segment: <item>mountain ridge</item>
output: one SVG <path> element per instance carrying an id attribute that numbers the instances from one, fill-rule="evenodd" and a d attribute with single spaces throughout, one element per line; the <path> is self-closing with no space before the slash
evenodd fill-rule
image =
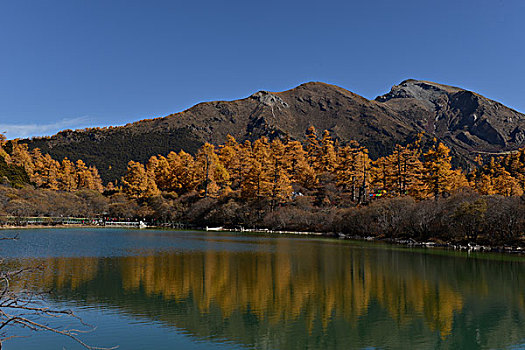
<path id="1" fill-rule="evenodd" d="M 371 100 L 338 86 L 321 82 L 308 82 L 291 89 L 279 92 L 259 91 L 239 100 L 202 102 L 183 111 L 158 118 L 140 120 L 123 126 L 62 131 L 50 137 L 23 140 L 31 149 L 37 147 L 56 158 L 82 159 L 91 165 L 95 165 L 106 182 L 117 179 L 124 174 L 128 160 L 145 162 L 150 156 L 183 149 L 193 154 L 205 142 L 216 144 L 224 143 L 228 134 L 234 136 L 238 141 L 253 140 L 262 136 L 303 140 L 305 131 L 312 125 L 318 130 L 329 130 L 334 137 L 343 143 L 353 139 L 368 147 L 373 158 L 389 153 L 395 143 L 408 143 L 423 131 L 428 139 L 435 137 L 450 146 L 460 165 L 472 162 L 476 152 L 505 152 L 525 146 L 525 115 L 471 91 L 456 87 L 422 80 L 408 79 L 392 87 L 390 91 Z"/>

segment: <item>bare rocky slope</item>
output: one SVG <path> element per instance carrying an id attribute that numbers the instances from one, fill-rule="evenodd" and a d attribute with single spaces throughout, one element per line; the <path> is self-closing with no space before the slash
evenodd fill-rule
<path id="1" fill-rule="evenodd" d="M 50 137 L 25 140 L 32 149 L 36 147 L 58 159 L 65 157 L 75 160 L 79 158 L 97 167 L 105 181 L 111 181 L 123 175 L 129 160 L 146 161 L 150 156 L 183 149 L 193 154 L 204 142 L 223 143 L 229 133 L 240 141 L 266 136 L 270 138 L 285 137 L 302 140 L 308 127 L 312 125 L 319 130 L 329 130 L 333 136 L 343 142 L 355 140 L 368 147 L 373 158 L 390 152 L 394 144 L 408 142 L 421 132 L 425 132 L 427 138 L 437 137 L 451 147 L 459 164 L 466 164 L 474 159 L 478 152 L 498 153 L 513 150 L 525 146 L 525 115 L 475 93 L 460 88 L 424 81 L 409 79 L 393 87 L 390 92 L 371 101 L 337 86 L 316 82 L 306 83 L 287 91 L 277 93 L 260 91 L 244 99 L 232 101 L 218 101 L 201 103 L 185 111 L 160 118 L 140 121 L 120 127 L 71 131 L 67 130 Z"/>

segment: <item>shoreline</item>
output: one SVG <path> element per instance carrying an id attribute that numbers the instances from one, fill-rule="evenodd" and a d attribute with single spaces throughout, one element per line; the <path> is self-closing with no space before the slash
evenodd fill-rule
<path id="1" fill-rule="evenodd" d="M 368 236 L 347 235 L 339 233 L 331 233 L 300 231 L 273 230 L 261 228 L 247 229 L 242 228 L 238 229 L 232 229 L 220 227 L 215 228 L 205 227 L 181 228 L 170 227 L 163 225 L 158 226 L 136 227 L 112 225 L 67 224 L 45 225 L 0 225 L 0 231 L 4 230 L 57 228 L 61 229 L 74 228 L 115 228 L 138 229 L 185 230 L 212 232 L 227 232 L 279 235 L 302 236 L 357 241 L 362 241 L 382 243 L 410 248 L 440 249 L 453 251 L 472 252 L 495 253 L 515 255 L 525 255 L 525 247 L 520 245 L 483 245 L 472 242 L 465 244 L 450 242 L 437 242 L 430 240 L 424 242 L 409 238 L 395 238 Z"/>
<path id="2" fill-rule="evenodd" d="M 518 255 L 525 255 L 525 247 L 518 245 L 499 245 L 495 246 L 491 245 L 483 245 L 475 243 L 470 243 L 464 244 L 449 242 L 437 242 L 431 241 L 421 242 L 411 238 L 392 238 L 368 236 L 347 235 L 343 234 L 300 231 L 286 231 L 263 229 L 226 229 L 222 230 L 211 230 L 217 232 L 225 232 L 256 233 L 277 235 L 281 234 L 288 235 L 295 235 L 312 236 L 336 239 L 356 241 L 362 241 L 382 243 L 410 248 L 440 249 L 454 251 L 492 253 L 498 253 Z"/>
<path id="3" fill-rule="evenodd" d="M 491 245 L 483 245 L 475 243 L 470 243 L 464 244 L 449 242 L 440 242 L 440 243 L 432 241 L 421 242 L 410 238 L 395 238 L 373 237 L 372 236 L 365 237 L 347 235 L 339 238 L 347 240 L 364 241 L 379 242 L 412 248 L 439 249 L 452 251 L 471 252 L 494 253 L 501 253 L 506 254 L 521 255 L 525 254 L 525 247 L 518 245 L 499 245 L 495 246 Z"/>
<path id="4" fill-rule="evenodd" d="M 88 228 L 105 227 L 103 226 L 96 225 L 76 224 L 58 224 L 56 225 L 0 225 L 0 231 L 3 230 L 29 229 L 52 228 Z"/>

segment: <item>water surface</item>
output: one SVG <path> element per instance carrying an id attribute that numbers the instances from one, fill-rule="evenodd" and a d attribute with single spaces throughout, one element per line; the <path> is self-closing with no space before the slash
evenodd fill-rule
<path id="1" fill-rule="evenodd" d="M 21 230 L 18 242 L 2 241 L 0 254 L 6 258 L 5 265 L 45 266 L 44 270 L 29 277 L 26 282 L 35 290 L 54 290 L 48 301 L 54 306 L 72 308 L 88 322 L 97 326 L 95 330 L 80 337 L 92 345 L 103 346 L 120 345 L 121 349 L 357 349 L 365 348 L 412 349 L 470 349 L 523 348 L 525 343 L 525 259 L 500 255 L 453 253 L 434 250 L 409 249 L 368 243 L 309 238 L 178 231 L 111 229 L 45 229 Z M 81 349 L 73 341 L 55 335 L 39 333 L 27 338 L 12 339 L 5 344 L 6 349 Z M 16 330 L 25 336 L 26 331 Z"/>

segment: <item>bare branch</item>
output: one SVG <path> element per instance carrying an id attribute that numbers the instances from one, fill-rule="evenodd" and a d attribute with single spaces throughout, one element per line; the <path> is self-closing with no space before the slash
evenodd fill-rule
<path id="1" fill-rule="evenodd" d="M 0 237 L 0 240 L 17 240 L 19 239 L 19 235 L 18 232 L 15 236 L 11 237 Z"/>
<path id="2" fill-rule="evenodd" d="M 19 336 L 13 335 L 6 335 L 5 330 L 10 326 L 19 326 L 34 331 L 45 331 L 65 336 L 72 339 L 88 350 L 109 350 L 118 348 L 118 346 L 110 347 L 98 347 L 89 345 L 80 339 L 78 335 L 94 331 L 95 327 L 84 322 L 81 317 L 77 315 L 70 309 L 55 309 L 50 307 L 45 304 L 45 297 L 46 293 L 41 292 L 37 293 L 24 289 L 13 290 L 10 282 L 14 279 L 22 278 L 25 274 L 44 269 L 42 265 L 35 267 L 25 267 L 12 270 L 4 270 L 4 260 L 0 258 L 0 332 L 0 350 L 2 349 L 2 344 L 8 340 Z M 76 319 L 81 325 L 90 328 L 86 330 L 81 330 L 72 328 L 62 329 L 55 327 L 43 322 L 46 318 L 51 319 L 61 318 L 59 317 L 70 317 Z M 1 237 L 0 240 L 17 240 L 19 236 L 17 233 L 14 237 Z"/>

